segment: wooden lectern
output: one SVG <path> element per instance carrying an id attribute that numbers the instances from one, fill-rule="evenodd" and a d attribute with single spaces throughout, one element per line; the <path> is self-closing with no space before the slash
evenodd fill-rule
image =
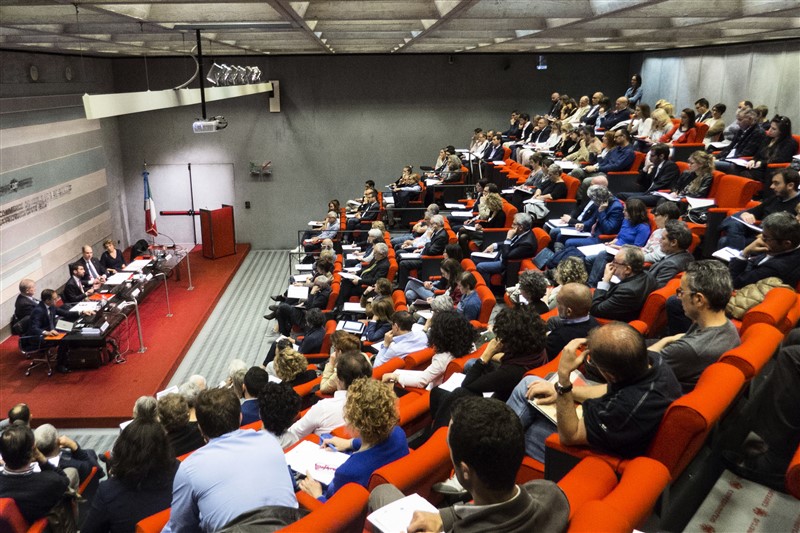
<path id="1" fill-rule="evenodd" d="M 203 257 L 213 259 L 230 255 L 236 254 L 234 218 L 233 206 L 223 204 L 220 209 L 212 210 L 200 209 L 200 219 Z"/>

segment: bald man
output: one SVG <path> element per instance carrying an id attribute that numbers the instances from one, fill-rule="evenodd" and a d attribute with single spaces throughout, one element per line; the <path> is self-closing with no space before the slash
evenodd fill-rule
<path id="1" fill-rule="evenodd" d="M 629 103 L 627 97 L 621 96 L 616 100 L 614 111 L 608 112 L 605 116 L 598 120 L 597 126 L 606 130 L 610 130 L 623 121 L 630 120 L 631 114 L 629 107 Z"/>
<path id="2" fill-rule="evenodd" d="M 19 335 L 23 334 L 27 329 L 30 315 L 35 306 L 40 302 L 35 297 L 36 284 L 34 280 L 26 278 L 20 281 L 19 286 L 19 294 L 15 302 L 15 310 L 11 320 L 12 333 Z"/>
<path id="3" fill-rule="evenodd" d="M 596 319 L 589 314 L 592 303 L 592 293 L 587 285 L 579 283 L 568 283 L 561 287 L 556 296 L 558 315 L 547 320 L 547 327 L 549 332 L 546 343 L 546 349 L 549 361 L 554 359 L 561 351 L 567 343 L 576 338 L 587 337 L 590 331 L 599 325 Z"/>
<path id="4" fill-rule="evenodd" d="M 517 385 L 507 403 L 519 416 L 525 429 L 526 454 L 544 463 L 545 439 L 556 430 L 563 445 L 587 445 L 602 452 L 624 457 L 634 457 L 645 453 L 660 424 L 667 407 L 681 395 L 681 388 L 672 370 L 658 354 L 648 353 L 642 334 L 626 323 L 614 322 L 595 329 L 585 338 L 574 339 L 565 346 L 560 357 L 556 385 L 537 376 L 527 376 Z M 606 380 L 604 384 L 574 387 L 570 381 L 570 373 L 586 360 Z M 557 426 L 530 404 L 530 400 L 542 405 L 555 404 L 557 412 Z M 582 403 L 583 416 L 579 417 L 574 402 Z"/>

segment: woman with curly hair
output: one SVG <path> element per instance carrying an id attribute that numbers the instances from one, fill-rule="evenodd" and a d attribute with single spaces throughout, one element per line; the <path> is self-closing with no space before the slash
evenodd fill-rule
<path id="1" fill-rule="evenodd" d="M 173 480 L 179 464 L 162 425 L 157 422 L 139 419 L 135 419 L 122 430 L 114 445 L 109 464 L 109 479 L 99 484 L 89 512 L 81 531 L 90 533 L 134 531 L 139 520 L 168 508 L 171 504 Z"/>
<path id="2" fill-rule="evenodd" d="M 529 305 L 536 313 L 543 314 L 549 311 L 548 305 L 543 301 L 549 287 L 549 282 L 543 273 L 537 270 L 528 270 L 520 273 L 518 286 L 509 290 L 509 296 L 514 303 L 521 304 L 520 296 L 525 300 L 524 304 Z"/>
<path id="3" fill-rule="evenodd" d="M 433 315 L 428 333 L 428 346 L 437 350 L 430 364 L 424 371 L 405 371 L 401 373 L 388 373 L 383 375 L 382 381 L 392 383 L 396 383 L 401 387 L 432 388 L 441 384 L 448 363 L 455 358 L 464 356 L 474 350 L 474 341 L 476 337 L 476 331 L 463 315 L 452 309 L 438 312 Z"/>
<path id="4" fill-rule="evenodd" d="M 267 382 L 258 394 L 259 412 L 263 425 L 263 429 L 277 438 L 282 448 L 286 448 L 294 443 L 294 440 L 287 431 L 296 418 L 301 406 L 301 399 L 292 386 L 285 382 L 279 383 Z"/>
<path id="5" fill-rule="evenodd" d="M 324 490 L 321 484 L 309 476 L 298 483 L 301 490 L 323 502 L 327 501 L 338 489 L 348 483 L 353 482 L 366 487 L 373 472 L 381 467 L 407 455 L 409 451 L 405 433 L 398 425 L 399 417 L 397 406 L 397 398 L 389 386 L 378 381 L 368 378 L 359 378 L 349 387 L 344 408 L 344 418 L 347 425 L 359 437 L 351 439 L 334 438 L 323 440 L 324 445 L 330 444 L 340 451 L 355 451 L 337 470 L 332 481 Z"/>
<path id="6" fill-rule="evenodd" d="M 674 183 L 672 193 L 681 196 L 696 198 L 703 198 L 707 197 L 713 183 L 714 159 L 713 155 L 701 150 L 692 153 L 687 161 L 690 169 L 682 173 Z M 682 202 L 679 206 L 685 209 L 682 205 L 689 205 Z M 661 203 L 668 201 L 665 197 Z"/>
<path id="7" fill-rule="evenodd" d="M 308 361 L 304 355 L 296 351 L 290 345 L 285 347 L 277 354 L 273 363 L 276 376 L 289 385 L 294 387 L 312 380 L 317 377 L 315 371 L 308 369 Z"/>
<path id="8" fill-rule="evenodd" d="M 547 295 L 547 299 L 548 311 L 557 308 L 556 296 L 562 287 L 568 283 L 576 283 L 587 284 L 588 276 L 582 257 L 572 256 L 561 261 L 554 270 L 554 279 L 557 284 Z"/>

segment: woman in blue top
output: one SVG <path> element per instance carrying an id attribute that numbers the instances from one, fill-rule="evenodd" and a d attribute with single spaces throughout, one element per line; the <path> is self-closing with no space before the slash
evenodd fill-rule
<path id="1" fill-rule="evenodd" d="M 631 85 L 626 91 L 624 96 L 628 99 L 629 107 L 633 108 L 640 103 L 642 96 L 642 80 L 640 74 L 634 74 L 631 79 Z"/>
<path id="2" fill-rule="evenodd" d="M 460 276 L 457 283 L 461 293 L 461 298 L 456 308 L 458 312 L 462 313 L 468 320 L 477 320 L 480 314 L 481 306 L 481 302 L 480 298 L 475 290 L 477 283 L 475 276 L 471 272 L 465 271 Z"/>
<path id="3" fill-rule="evenodd" d="M 373 319 L 367 323 L 361 340 L 372 342 L 378 342 L 384 339 L 385 334 L 391 330 L 391 315 L 395 312 L 392 298 L 384 298 L 377 301 L 372 304 Z"/>
<path id="4" fill-rule="evenodd" d="M 299 486 L 301 490 L 323 502 L 327 501 L 338 489 L 348 483 L 357 483 L 366 488 L 374 471 L 408 454 L 409 450 L 405 433 L 397 424 L 399 420 L 397 405 L 397 398 L 390 386 L 369 378 L 359 378 L 348 389 L 344 412 L 344 419 L 347 424 L 360 438 L 346 439 L 335 437 L 323 440 L 323 445 L 331 445 L 340 451 L 354 451 L 350 457 L 336 469 L 332 482 L 325 488 L 309 476 L 299 482 Z"/>
<path id="5" fill-rule="evenodd" d="M 618 249 L 625 245 L 632 245 L 642 248 L 647 242 L 651 232 L 651 228 L 646 206 L 641 200 L 633 198 L 626 201 L 623 224 L 616 238 L 607 245 Z M 602 279 L 606 263 L 614 259 L 612 255 L 604 252 L 593 257 L 589 257 L 585 259 L 590 275 L 587 283 L 592 287 L 596 287 L 598 281 Z"/>

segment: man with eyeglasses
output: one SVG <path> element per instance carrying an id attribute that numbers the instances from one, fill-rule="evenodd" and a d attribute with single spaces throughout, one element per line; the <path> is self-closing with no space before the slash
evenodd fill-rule
<path id="1" fill-rule="evenodd" d="M 650 352 L 658 352 L 673 370 L 685 394 L 693 390 L 701 373 L 710 365 L 717 361 L 722 354 L 740 345 L 740 337 L 735 327 L 725 314 L 725 309 L 733 291 L 730 274 L 723 264 L 715 260 L 701 260 L 688 266 L 676 294 L 687 318 L 691 320 L 692 324 L 687 332 L 662 338 L 649 347 Z"/>
<path id="2" fill-rule="evenodd" d="M 624 171 L 628 170 L 633 165 L 635 158 L 635 152 L 631 142 L 631 135 L 624 127 L 615 132 L 614 140 L 616 145 L 609 151 L 605 157 L 598 157 L 597 163 L 592 165 L 588 165 L 582 169 L 578 167 L 569 173 L 572 176 L 583 181 L 577 195 L 579 201 L 585 197 L 587 189 L 591 184 L 591 178 L 599 174 L 605 175 L 609 172 Z"/>
<path id="3" fill-rule="evenodd" d="M 773 213 L 780 212 L 793 213 L 800 201 L 800 174 L 797 170 L 786 168 L 775 172 L 771 179 L 770 188 L 774 195 L 766 199 L 756 206 L 736 213 L 722 222 L 719 227 L 720 232 L 725 232 L 724 236 L 719 239 L 719 248 L 731 247 L 738 250 L 742 249 L 755 238 L 758 232 L 741 222 L 751 225 Z"/>
<path id="4" fill-rule="evenodd" d="M 664 413 L 669 405 L 681 395 L 680 385 L 671 369 L 657 353 L 648 353 L 643 336 L 627 323 L 615 322 L 592 330 L 587 337 L 571 340 L 562 351 L 555 384 L 536 376 L 525 377 L 514 389 L 507 403 L 520 418 L 525 430 L 526 454 L 544 463 L 545 439 L 556 430 L 562 444 L 570 446 L 588 445 L 603 452 L 625 457 L 634 457 L 645 453 L 658 428 Z M 581 386 L 571 384 L 571 373 L 585 362 L 607 383 Z M 533 406 L 532 401 L 539 405 L 556 405 L 557 424 L 553 424 Z M 575 402 L 582 403 L 582 417 L 577 414 Z"/>
<path id="5" fill-rule="evenodd" d="M 644 272 L 644 254 L 641 248 L 630 245 L 624 245 L 615 255 L 613 261 L 607 264 L 602 280 L 598 284 L 592 302 L 591 316 L 627 322 L 637 319 L 648 296 L 656 287 L 656 281 Z M 612 286 L 611 282 L 613 277 L 619 278 L 619 282 Z"/>
<path id="6" fill-rule="evenodd" d="M 359 210 L 354 217 L 348 219 L 346 225 L 347 232 L 342 239 L 345 243 L 354 241 L 354 236 L 353 232 L 359 227 L 361 221 L 369 221 L 376 220 L 380 212 L 380 206 L 377 200 L 377 192 L 373 189 L 365 190 L 364 203 L 360 206 Z"/>
<path id="7" fill-rule="evenodd" d="M 528 213 L 517 213 L 514 217 L 511 229 L 507 233 L 506 239 L 502 242 L 489 245 L 483 253 L 490 253 L 497 252 L 498 256 L 493 260 L 485 261 L 477 263 L 477 270 L 489 285 L 492 274 L 500 274 L 504 273 L 509 260 L 514 260 L 531 258 L 536 255 L 538 244 L 535 236 L 532 231 L 533 218 Z"/>
<path id="8" fill-rule="evenodd" d="M 777 277 L 790 286 L 795 287 L 800 281 L 800 222 L 791 214 L 786 212 L 772 213 L 765 218 L 762 225 L 763 231 L 754 241 L 744 248 L 738 257 L 733 257 L 730 261 L 729 266 L 734 288 L 738 289 L 745 286 L 769 277 Z"/>

